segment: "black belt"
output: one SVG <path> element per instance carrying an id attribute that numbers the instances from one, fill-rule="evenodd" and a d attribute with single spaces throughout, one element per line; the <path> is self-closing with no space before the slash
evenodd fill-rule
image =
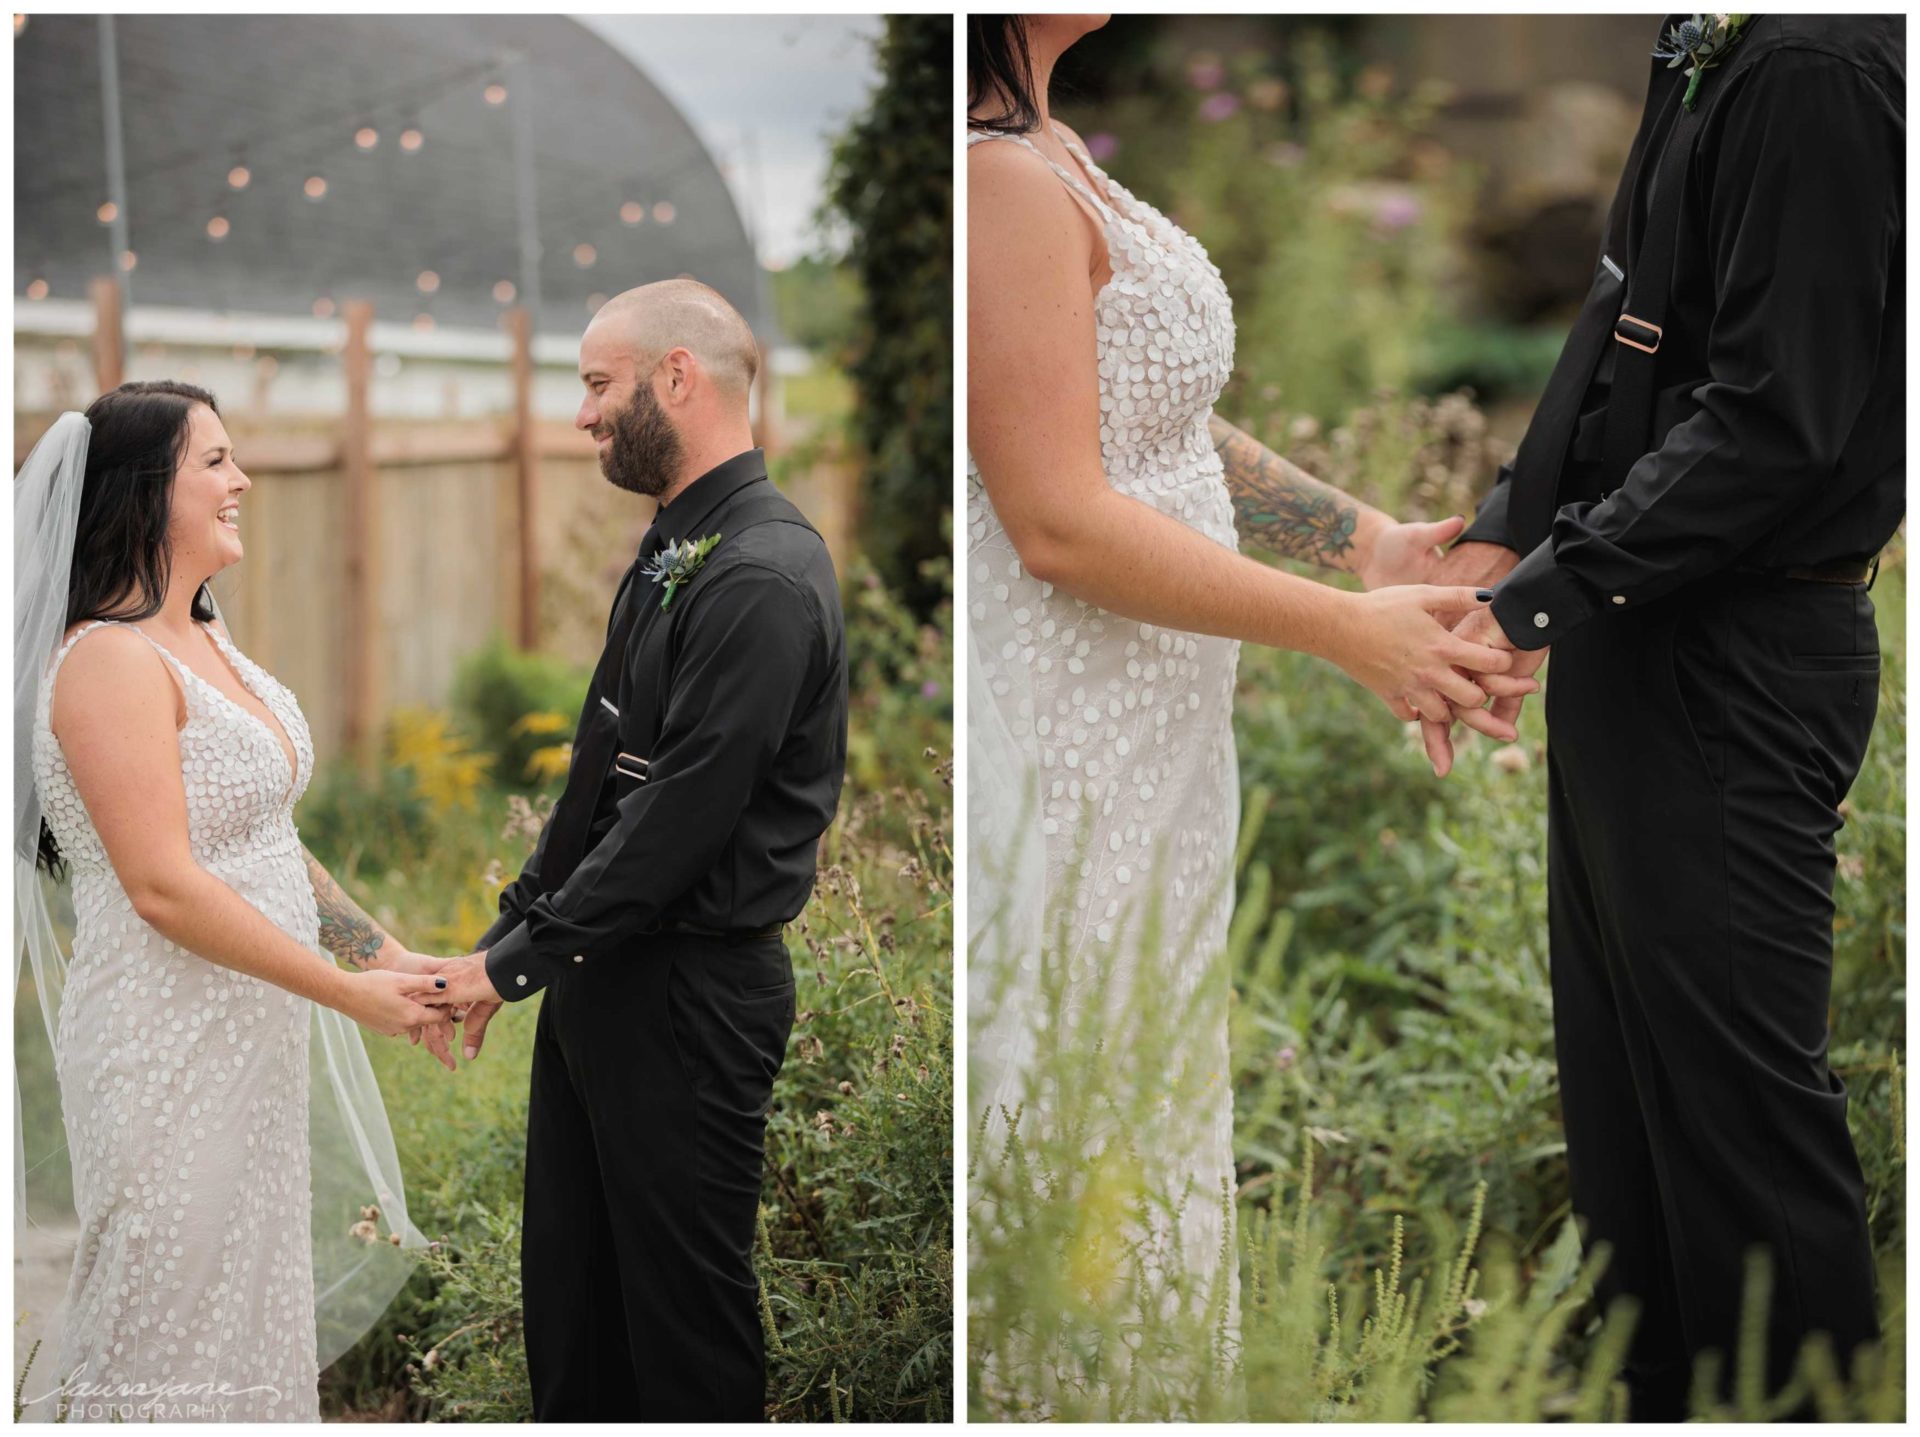
<path id="1" fill-rule="evenodd" d="M 739 929 L 719 929 L 677 920 L 662 924 L 662 931 L 708 937 L 732 943 L 777 937 L 784 933 L 784 924 L 778 924 L 757 930 Z"/>
<path id="2" fill-rule="evenodd" d="M 1741 566 L 1739 571 L 1796 580 L 1841 585 L 1871 585 L 1877 574 L 1879 556 L 1868 562 L 1840 561 L 1823 564 L 1769 568 L 1754 566 Z"/>

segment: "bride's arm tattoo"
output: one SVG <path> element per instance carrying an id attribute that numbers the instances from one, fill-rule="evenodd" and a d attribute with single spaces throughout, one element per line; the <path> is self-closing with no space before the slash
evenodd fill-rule
<path id="1" fill-rule="evenodd" d="M 357 969 L 379 967 L 378 956 L 390 936 L 345 893 L 320 861 L 303 848 L 320 919 L 320 944 L 330 953 Z"/>
<path id="2" fill-rule="evenodd" d="M 1209 419 L 1209 431 L 1221 460 L 1241 536 L 1276 554 L 1350 572 L 1358 556 L 1354 546 L 1362 507 L 1338 490 L 1317 480 L 1242 431 L 1216 416 Z"/>

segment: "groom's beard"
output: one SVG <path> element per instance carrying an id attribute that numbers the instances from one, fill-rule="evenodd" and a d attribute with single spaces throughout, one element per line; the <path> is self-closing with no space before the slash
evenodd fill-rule
<path id="1" fill-rule="evenodd" d="M 610 483 L 627 491 L 658 498 L 670 485 L 679 468 L 683 447 L 681 438 L 648 384 L 641 384 L 626 409 L 613 418 L 610 426 L 611 440 L 599 459 L 603 473 Z"/>

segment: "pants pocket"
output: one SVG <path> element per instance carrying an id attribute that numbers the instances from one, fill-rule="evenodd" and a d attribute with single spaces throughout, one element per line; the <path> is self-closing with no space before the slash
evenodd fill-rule
<path id="1" fill-rule="evenodd" d="M 1677 722 L 1684 728 L 1708 781 L 1717 790 L 1723 786 L 1725 770 L 1726 688 L 1724 669 L 1724 640 L 1717 617 L 1711 613 L 1680 616 L 1668 632 L 1668 667 Z"/>

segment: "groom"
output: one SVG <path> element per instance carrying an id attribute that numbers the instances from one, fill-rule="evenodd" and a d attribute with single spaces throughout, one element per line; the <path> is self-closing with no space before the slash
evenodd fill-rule
<path id="1" fill-rule="evenodd" d="M 814 881 L 816 844 L 835 813 L 846 755 L 847 671 L 837 581 L 823 540 L 770 482 L 747 420 L 758 347 L 744 319 L 713 289 L 683 278 L 630 290 L 601 308 L 582 338 L 579 370 L 587 392 L 575 423 L 596 437 L 603 474 L 619 488 L 659 498 L 660 509 L 614 602 L 608 637 L 579 721 L 566 788 L 476 955 L 445 966 L 447 1006 L 468 1006 L 466 1056 L 473 1058 L 496 1005 L 547 990 L 537 1020 L 529 1105 L 523 1268 L 526 1345 L 538 1420 L 762 1420 L 764 1391 L 762 1332 L 753 1263 L 766 1117 L 794 1015 L 794 982 L 781 928 L 802 910 Z"/>
<path id="2" fill-rule="evenodd" d="M 1820 1332 L 1841 1358 L 1876 1334 L 1874 1275 L 1859 1165 L 1848 1135 L 1845 1089 L 1826 1061 L 1836 829 L 1874 723 L 1879 659 L 1869 590 L 1875 557 L 1904 516 L 1904 21 L 1898 17 L 1711 17 L 1673 46 L 1671 18 L 1586 302 L 1515 460 L 1434 583 L 1498 583 L 1491 608 L 1464 620 L 1468 637 L 1520 650 L 1516 675 L 1556 652 L 1548 694 L 1550 942 L 1556 1037 L 1575 1213 L 1613 1253 L 1603 1287 L 1639 1300 L 1628 1376 L 1635 1418 L 1683 1417 L 1694 1356 L 1715 1348 L 1732 1364 L 1747 1251 L 1764 1247 L 1771 1263 L 1770 1381 L 1783 1384 L 1806 1338 Z M 1437 770 L 1452 762 L 1445 728 L 1427 732 Z"/>

